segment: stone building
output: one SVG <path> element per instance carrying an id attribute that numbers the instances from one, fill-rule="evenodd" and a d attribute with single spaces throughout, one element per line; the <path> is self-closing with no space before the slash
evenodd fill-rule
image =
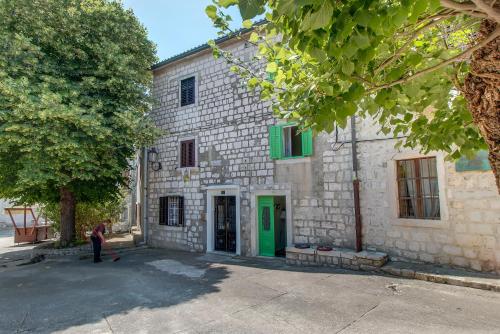
<path id="1" fill-rule="evenodd" d="M 378 133 L 376 125 L 370 120 L 354 121 L 356 133 L 354 162 L 350 128 L 331 134 L 298 131 L 296 125 L 274 118 L 268 104 L 250 93 L 222 59 L 214 60 L 208 47 L 204 45 L 153 65 L 155 106 L 152 113 L 155 124 L 166 132 L 148 151 L 144 185 L 147 208 L 143 211 L 147 240 L 149 245 L 199 252 L 221 251 L 249 256 L 283 256 L 288 246 L 298 243 L 354 248 L 356 241 L 353 181 L 356 175 L 360 182 L 361 241 L 363 249 L 386 252 L 393 259 L 454 265 L 484 271 L 500 271 L 500 200 L 491 171 L 481 164 L 481 160 L 458 163 L 445 161 L 443 153 L 436 152 L 423 155 L 416 150 L 395 149 L 396 140 Z M 223 38 L 216 42 L 245 59 L 252 56 L 256 49 L 239 40 Z"/>

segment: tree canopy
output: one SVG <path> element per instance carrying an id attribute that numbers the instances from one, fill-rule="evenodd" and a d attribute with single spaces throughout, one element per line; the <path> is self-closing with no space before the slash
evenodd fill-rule
<path id="1" fill-rule="evenodd" d="M 152 81 L 150 67 L 156 60 L 154 44 L 148 40 L 146 31 L 130 10 L 125 10 L 120 2 L 101 0 L 0 0 L 0 112 L 0 197 L 10 198 L 20 204 L 49 203 L 61 201 L 61 189 L 69 194 L 74 202 L 93 202 L 107 200 L 119 194 L 120 186 L 127 182 L 125 172 L 129 166 L 129 159 L 141 145 L 151 141 L 156 132 L 146 116 L 151 104 L 149 92 Z M 74 226 L 74 203 L 71 218 Z"/>
<path id="2" fill-rule="evenodd" d="M 371 116 L 379 122 L 383 132 L 404 138 L 399 144 L 411 147 L 421 147 L 422 151 L 441 150 L 455 158 L 489 146 L 491 163 L 495 172 L 500 166 L 500 117 L 498 113 L 498 87 L 500 83 L 498 57 L 500 5 L 493 1 L 407 0 L 213 0 L 214 4 L 207 7 L 206 12 L 223 34 L 236 34 L 229 29 L 230 18 L 223 10 L 230 6 L 239 6 L 245 28 L 253 27 L 252 19 L 263 14 L 267 24 L 254 26 L 252 34 L 235 33 L 257 47 L 259 52 L 251 62 L 242 60 L 211 42 L 216 57 L 224 57 L 233 64 L 232 69 L 245 78 L 250 89 L 257 89 L 263 98 L 271 100 L 276 114 L 319 130 L 332 131 L 335 125 L 346 126 L 348 118 L 354 115 Z M 472 84 L 471 75 L 482 82 Z M 255 66 L 263 61 L 265 66 Z"/>

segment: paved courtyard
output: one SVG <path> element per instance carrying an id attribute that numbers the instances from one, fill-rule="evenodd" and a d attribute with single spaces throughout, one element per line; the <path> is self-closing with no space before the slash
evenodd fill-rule
<path id="1" fill-rule="evenodd" d="M 119 262 L 111 262 L 109 258 L 103 263 L 95 265 L 88 260 L 73 258 L 50 260 L 23 266 L 9 266 L 0 268 L 0 333 L 240 333 L 492 333 L 500 333 L 500 293 L 342 270 L 310 269 L 292 268 L 277 260 L 232 258 L 219 255 L 194 254 L 154 249 L 145 249 L 123 254 Z"/>

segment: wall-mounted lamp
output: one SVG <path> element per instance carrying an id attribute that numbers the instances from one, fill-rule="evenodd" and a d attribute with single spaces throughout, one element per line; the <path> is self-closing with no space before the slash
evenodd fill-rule
<path id="1" fill-rule="evenodd" d="M 155 147 L 152 147 L 152 148 L 148 150 L 148 160 L 151 164 L 151 167 L 153 171 L 157 171 L 162 169 L 162 166 L 158 159 L 159 154 Z"/>

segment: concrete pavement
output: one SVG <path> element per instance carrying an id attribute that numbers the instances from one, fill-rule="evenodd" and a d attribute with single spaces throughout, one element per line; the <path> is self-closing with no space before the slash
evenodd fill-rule
<path id="1" fill-rule="evenodd" d="M 344 270 L 288 267 L 280 260 L 245 259 L 214 255 L 194 254 L 153 249 L 145 249 L 123 255 L 121 260 L 115 263 L 108 261 L 95 265 L 89 261 L 70 258 L 51 260 L 20 267 L 0 268 L 0 333 L 292 333 L 500 333 L 500 293 Z"/>

